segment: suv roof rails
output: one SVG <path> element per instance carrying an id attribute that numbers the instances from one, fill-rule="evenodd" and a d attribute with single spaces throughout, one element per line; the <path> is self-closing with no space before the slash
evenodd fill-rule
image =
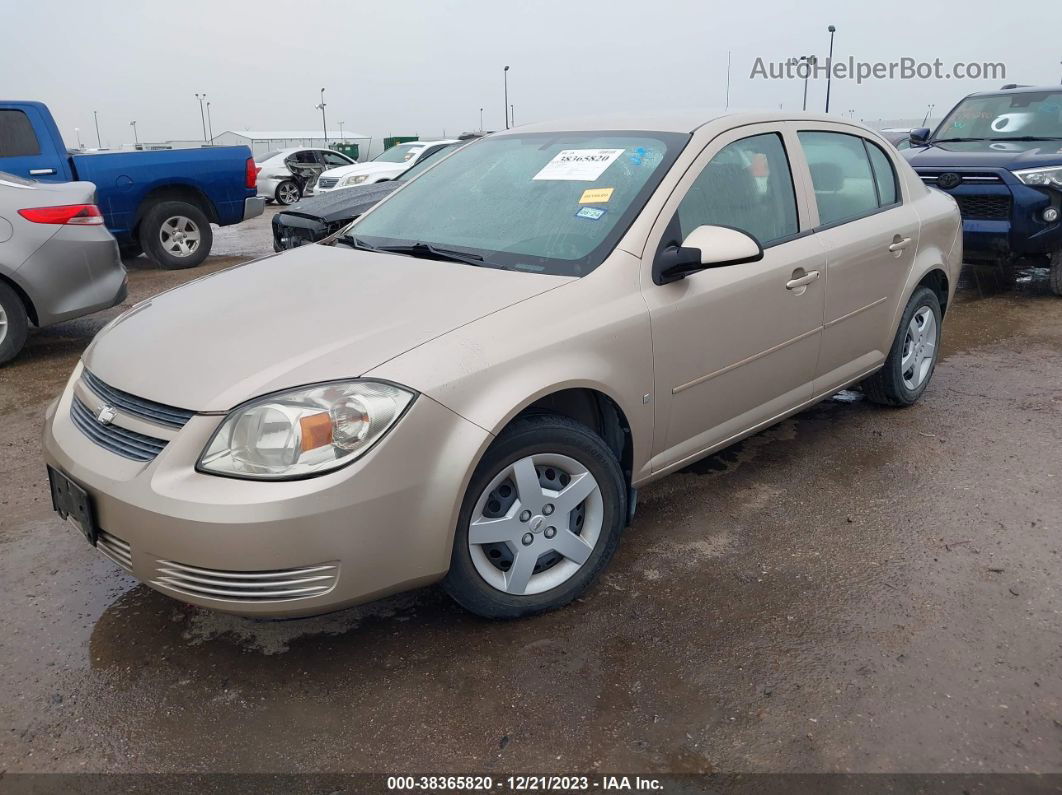
<path id="1" fill-rule="evenodd" d="M 1023 84 L 1010 83 L 1002 86 L 1001 90 L 1008 90 L 1022 88 L 1031 87 L 1031 85 Z"/>

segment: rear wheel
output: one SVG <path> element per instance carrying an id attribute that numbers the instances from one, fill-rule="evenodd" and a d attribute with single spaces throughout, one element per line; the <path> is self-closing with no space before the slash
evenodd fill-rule
<path id="1" fill-rule="evenodd" d="M 894 406 L 910 406 L 918 400 L 927 387 L 934 371 L 939 351 L 941 320 L 940 302 L 935 293 L 926 286 L 915 290 L 902 316 L 898 331 L 884 366 L 863 383 L 863 391 L 870 400 L 880 404 Z"/>
<path id="2" fill-rule="evenodd" d="M 298 201 L 301 197 L 301 192 L 297 184 L 292 180 L 284 180 L 277 186 L 274 196 L 277 203 L 283 206 L 288 206 Z"/>
<path id="3" fill-rule="evenodd" d="M 203 212 L 196 206 L 184 201 L 162 201 L 150 207 L 141 222 L 139 236 L 141 245 L 150 258 L 164 269 L 184 269 L 199 265 L 209 253 L 212 245 L 212 231 L 208 220 Z"/>
<path id="4" fill-rule="evenodd" d="M 0 365 L 14 358 L 22 349 L 26 341 L 28 330 L 28 320 L 26 310 L 19 296 L 6 284 L 0 282 Z"/>
<path id="5" fill-rule="evenodd" d="M 1049 277 L 1049 286 L 1053 293 L 1058 296 L 1062 296 L 1062 249 L 1053 253 L 1050 264 Z"/>
<path id="6" fill-rule="evenodd" d="M 606 566 L 618 544 L 626 516 L 626 490 L 618 461 L 603 440 L 587 427 L 562 416 L 544 414 L 519 419 L 491 445 L 473 475 L 464 499 L 456 534 L 450 570 L 444 582 L 445 590 L 466 609 L 489 618 L 516 618 L 562 607 L 583 592 Z"/>

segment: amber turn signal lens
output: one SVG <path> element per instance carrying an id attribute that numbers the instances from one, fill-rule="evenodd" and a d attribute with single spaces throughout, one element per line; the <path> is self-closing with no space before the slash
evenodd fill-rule
<path id="1" fill-rule="evenodd" d="M 301 451 L 305 452 L 332 444 L 332 422 L 329 413 L 324 412 L 302 417 L 299 421 L 301 433 Z"/>

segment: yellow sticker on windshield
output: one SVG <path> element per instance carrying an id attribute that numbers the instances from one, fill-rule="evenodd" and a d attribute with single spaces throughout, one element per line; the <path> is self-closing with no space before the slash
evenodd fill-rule
<path id="1" fill-rule="evenodd" d="M 579 202 L 580 204 L 605 203 L 609 201 L 614 190 L 613 188 L 599 188 L 597 189 L 588 189 L 583 192 Z"/>

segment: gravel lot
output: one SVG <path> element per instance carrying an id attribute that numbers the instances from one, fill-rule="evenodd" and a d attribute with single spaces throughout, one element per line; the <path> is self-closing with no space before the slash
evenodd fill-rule
<path id="1" fill-rule="evenodd" d="M 0 574 L 5 598 L 0 604 L 0 771 L 373 771 L 377 772 L 1012 771 L 1062 771 L 1062 587 L 1062 300 L 1048 296 L 1040 274 L 1000 291 L 991 272 L 972 273 L 944 326 L 945 357 L 923 402 L 910 410 L 881 410 L 850 391 L 642 491 L 637 517 L 607 575 L 586 597 L 561 612 L 514 623 L 491 623 L 467 615 L 432 588 L 318 619 L 259 623 L 188 608 L 139 585 L 86 545 L 77 530 L 52 515 L 39 448 L 41 417 L 92 336 L 117 310 L 34 333 L 22 357 L 0 371 Z M 158 272 L 143 258 L 130 262 L 130 302 L 270 250 L 269 211 L 252 223 L 217 231 L 215 256 L 193 272 Z"/>

